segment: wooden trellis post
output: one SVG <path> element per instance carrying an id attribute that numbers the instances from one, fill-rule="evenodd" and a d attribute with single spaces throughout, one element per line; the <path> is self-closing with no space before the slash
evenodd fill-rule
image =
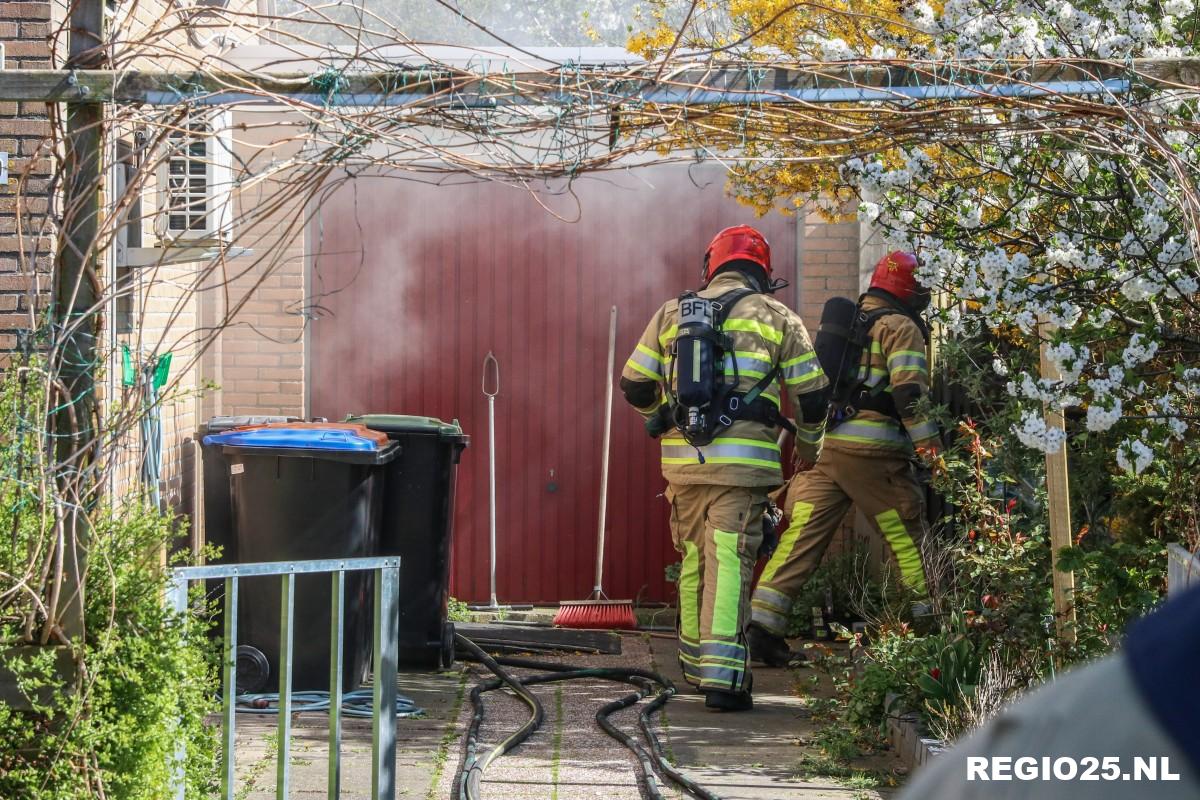
<path id="1" fill-rule="evenodd" d="M 93 451 L 98 320 L 97 306 L 100 296 L 96 243 L 101 207 L 101 182 L 104 109 L 102 102 L 75 102 L 65 107 L 67 141 L 63 201 L 65 228 L 56 248 L 51 320 L 57 329 L 60 392 L 50 428 L 54 436 L 63 519 L 63 535 L 57 544 L 63 567 L 62 601 L 57 608 L 64 634 L 73 638 L 83 633 L 84 568 L 89 530 L 88 515 L 95 487 L 90 472 Z M 105 4 L 100 0 L 76 0 L 70 11 L 69 67 L 94 70 L 103 66 L 103 29 Z M 90 90 L 79 84 L 79 100 L 87 101 Z"/>
<path id="2" fill-rule="evenodd" d="M 1052 554 L 1053 598 L 1057 633 L 1063 644 L 1075 643 L 1074 572 L 1059 571 L 1059 551 L 1073 543 L 1073 528 L 1071 519 L 1068 468 L 1068 447 L 1064 436 L 1061 446 L 1056 453 L 1046 455 L 1047 513 Z M 1055 381 L 1062 378 L 1053 361 L 1048 356 L 1048 341 L 1055 328 L 1044 319 L 1039 326 L 1040 350 L 1040 370 L 1042 378 Z M 1062 412 L 1046 406 L 1044 410 L 1047 428 L 1065 432 L 1065 424 Z"/>

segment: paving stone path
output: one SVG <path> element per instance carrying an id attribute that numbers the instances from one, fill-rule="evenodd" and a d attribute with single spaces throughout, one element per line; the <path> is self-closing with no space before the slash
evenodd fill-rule
<path id="1" fill-rule="evenodd" d="M 618 656 L 565 656 L 552 659 L 575 666 L 634 666 L 656 669 L 674 680 L 682 693 L 669 702 L 658 733 L 670 758 L 691 777 L 727 800 L 863 800 L 885 796 L 886 790 L 853 789 L 832 778 L 800 777 L 805 739 L 817 729 L 796 689 L 796 676 L 788 671 L 761 669 L 755 673 L 755 711 L 741 714 L 719 714 L 705 711 L 702 696 L 689 692 L 677 667 L 672 636 L 630 634 L 623 636 L 623 653 Z M 486 800 L 641 800 L 633 755 L 601 731 L 593 720 L 596 708 L 629 691 L 625 685 L 602 681 L 572 681 L 533 687 L 547 712 L 543 727 L 516 750 L 498 760 L 488 771 L 482 789 Z M 476 664 L 437 674 L 401 674 L 400 691 L 426 710 L 424 718 L 403 720 L 398 723 L 397 797 L 407 800 L 452 800 L 463 758 L 463 736 L 471 718 L 469 687 L 491 675 Z M 238 735 L 239 800 L 269 800 L 274 797 L 273 717 L 241 716 Z M 326 716 L 302 714 L 295 716 L 291 798 L 326 798 Z M 370 721 L 345 720 L 342 798 L 367 798 L 370 790 Z M 504 691 L 488 693 L 480 746 L 488 748 L 522 724 L 527 717 L 526 706 Z M 860 760 L 855 766 L 886 774 L 899 766 L 894 756 L 883 754 Z M 612 717 L 626 732 L 637 736 L 636 711 L 631 708 Z M 661 787 L 665 797 L 687 797 L 671 785 Z"/>

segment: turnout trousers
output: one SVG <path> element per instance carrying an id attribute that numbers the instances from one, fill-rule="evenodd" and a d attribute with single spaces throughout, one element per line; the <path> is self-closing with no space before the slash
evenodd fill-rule
<path id="1" fill-rule="evenodd" d="M 755 562 L 762 539 L 762 527 L 768 487 L 745 487 L 699 484 L 669 485 L 666 495 L 671 505 L 670 525 L 673 542 L 683 560 L 678 584 L 679 604 L 678 638 L 680 662 L 686 681 L 702 690 L 717 689 L 734 692 L 750 691 L 751 677 L 745 632 L 750 620 L 749 598 Z"/>
<path id="2" fill-rule="evenodd" d="M 791 604 L 819 563 L 836 530 L 853 503 L 877 529 L 898 563 L 902 583 L 917 595 L 926 596 L 926 579 L 920 549 L 925 533 L 924 494 L 915 477 L 910 460 L 903 454 L 854 453 L 827 448 L 813 469 L 794 476 L 785 491 L 782 507 L 790 518 L 776 550 L 765 567 L 752 596 L 752 621 L 775 635 L 786 635 Z"/>

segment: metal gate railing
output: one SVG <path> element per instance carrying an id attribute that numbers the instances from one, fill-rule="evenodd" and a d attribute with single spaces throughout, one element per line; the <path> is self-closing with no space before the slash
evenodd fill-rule
<path id="1" fill-rule="evenodd" d="M 1168 570 L 1168 595 L 1174 597 L 1193 585 L 1200 585 L 1200 554 L 1191 552 L 1181 545 L 1172 543 L 1167 546 Z"/>
<path id="2" fill-rule="evenodd" d="M 372 785 L 372 800 L 394 800 L 395 790 L 399 557 L 379 557 L 185 567 L 173 569 L 168 602 L 177 612 L 187 611 L 189 583 L 210 579 L 224 579 L 224 629 L 222 641 L 222 798 L 231 800 L 235 797 L 236 713 L 236 662 L 239 579 L 247 577 L 280 576 L 281 606 L 276 798 L 283 800 L 289 797 L 292 699 L 291 683 L 294 630 L 295 575 L 325 573 L 331 576 L 332 588 L 328 747 L 328 798 L 338 800 L 341 786 L 342 699 L 345 578 L 346 572 L 374 570 Z M 185 800 L 185 784 L 182 773 L 183 752 L 177 756 L 175 800 Z"/>

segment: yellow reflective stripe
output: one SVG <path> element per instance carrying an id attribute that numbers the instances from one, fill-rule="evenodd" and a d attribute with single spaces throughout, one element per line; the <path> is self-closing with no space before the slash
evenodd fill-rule
<path id="1" fill-rule="evenodd" d="M 682 636 L 694 640 L 699 639 L 700 633 L 699 585 L 700 581 L 699 570 L 700 566 L 699 551 L 696 543 L 685 541 L 678 588 L 680 600 L 680 627 Z"/>
<path id="2" fill-rule="evenodd" d="M 778 461 L 740 457 L 726 456 L 715 456 L 705 455 L 705 464 L 743 465 L 781 471 L 781 467 Z M 663 457 L 660 462 L 665 465 L 677 465 L 700 464 L 699 460 L 695 458 L 671 457 Z"/>
<path id="3" fill-rule="evenodd" d="M 740 464 L 776 470 L 780 470 L 779 457 L 780 447 L 773 441 L 765 441 L 736 437 L 721 437 L 714 440 L 711 444 L 701 447 L 705 463 L 720 464 Z M 696 453 L 696 449 L 681 438 L 663 438 L 662 443 L 662 463 L 670 465 L 691 464 L 699 464 L 699 458 Z"/>
<path id="4" fill-rule="evenodd" d="M 778 443 L 746 438 L 732 437 L 720 437 L 713 440 L 713 444 L 718 445 L 728 444 L 752 446 L 771 450 L 777 453 L 781 452 Z"/>
<path id="5" fill-rule="evenodd" d="M 738 553 L 738 533 L 714 529 L 713 533 L 715 546 L 717 574 L 715 598 L 711 631 L 714 636 L 729 638 L 737 637 L 738 632 L 738 619 L 741 600 L 741 565 Z"/>
<path id="6" fill-rule="evenodd" d="M 793 506 L 788 527 L 781 538 L 778 546 L 765 568 L 760 578 L 760 584 L 767 584 L 771 582 L 780 568 L 790 559 L 791 553 L 809 520 L 814 509 L 813 504 L 801 501 L 797 501 Z"/>
<path id="7" fill-rule="evenodd" d="M 761 371 L 739 363 L 736 371 L 739 378 L 751 378 L 760 379 L 766 376 L 769 371 Z M 734 360 L 731 356 L 727 356 L 722 367 L 723 373 L 728 376 L 734 375 Z"/>
<path id="8" fill-rule="evenodd" d="M 859 368 L 858 379 L 864 382 L 867 386 L 872 387 L 876 386 L 889 377 L 889 373 L 886 369 L 872 367 L 868 369 L 865 365 Z"/>
<path id="9" fill-rule="evenodd" d="M 643 344 L 639 343 L 636 348 L 636 350 L 661 364 L 665 364 L 665 360 L 662 355 Z"/>
<path id="10" fill-rule="evenodd" d="M 626 362 L 626 367 L 631 369 L 647 377 L 656 382 L 662 382 L 665 380 L 663 375 L 654 372 L 631 359 Z"/>
<path id="11" fill-rule="evenodd" d="M 700 661 L 701 665 L 714 665 L 730 667 L 739 670 L 744 669 L 745 663 L 745 659 L 734 659 L 720 656 L 708 655 L 707 654 L 702 656 Z"/>
<path id="12" fill-rule="evenodd" d="M 925 575 L 918 548 L 899 515 L 895 509 L 889 509 L 875 516 L 875 520 L 896 557 L 900 569 L 902 582 L 918 594 L 923 595 L 927 594 Z"/>
<path id="13" fill-rule="evenodd" d="M 788 614 L 792 605 L 792 600 L 790 596 L 769 587 L 760 585 L 755 588 L 752 598 L 752 604 L 759 605 L 765 608 L 772 609 L 783 614 Z"/>
<path id="14" fill-rule="evenodd" d="M 811 351 L 796 358 L 782 362 L 781 367 L 785 369 L 796 365 L 802 363 L 813 360 L 816 356 L 815 351 Z"/>
<path id="15" fill-rule="evenodd" d="M 904 364 L 922 367 L 926 367 L 926 357 L 924 352 L 908 350 L 900 350 L 892 352 L 888 357 L 887 362 L 890 368 L 895 360 L 902 359 Z"/>
<path id="16" fill-rule="evenodd" d="M 711 445 L 742 445 L 770 450 L 776 453 L 781 452 L 778 442 L 740 437 L 719 437 L 714 439 Z M 663 439 L 663 445 L 693 447 L 680 436 L 668 436 Z"/>
<path id="17" fill-rule="evenodd" d="M 893 421 L 877 421 L 861 419 L 852 419 L 842 423 L 825 435 L 827 440 L 854 442 L 870 444 L 881 444 L 903 448 L 909 446 L 909 440 L 907 436 Z"/>
<path id="18" fill-rule="evenodd" d="M 796 387 L 825 377 L 823 371 L 818 369 L 809 372 L 808 374 L 797 377 L 789 377 L 785 378 L 785 384 L 790 387 Z"/>
<path id="19" fill-rule="evenodd" d="M 659 343 L 664 351 L 668 348 L 669 344 L 676 338 L 678 331 L 678 325 L 674 324 L 669 327 L 659 335 Z"/>
<path id="20" fill-rule="evenodd" d="M 909 435 L 912 440 L 917 441 L 932 438 L 938 434 L 937 424 L 930 420 L 926 420 L 907 429 Z"/>
<path id="21" fill-rule="evenodd" d="M 753 319 L 727 319 L 722 327 L 723 332 L 743 332 L 756 334 L 765 340 L 777 344 L 781 344 L 784 336 L 783 332 L 774 328 L 767 324 Z"/>
<path id="22" fill-rule="evenodd" d="M 726 354 L 726 365 L 735 360 L 740 374 L 745 375 L 753 375 L 760 378 L 769 373 L 773 367 L 773 361 L 770 355 L 755 351 L 735 351 Z"/>

